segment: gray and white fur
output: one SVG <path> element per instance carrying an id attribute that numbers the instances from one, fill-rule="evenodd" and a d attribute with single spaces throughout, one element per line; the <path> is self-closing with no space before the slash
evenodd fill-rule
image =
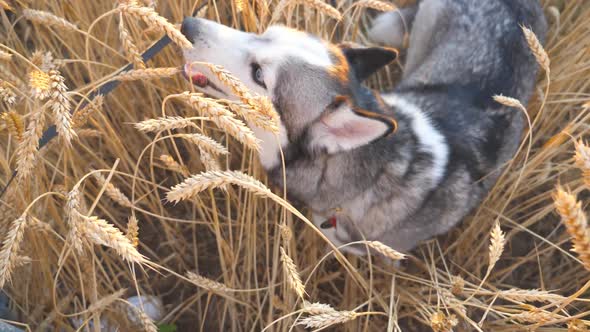
<path id="1" fill-rule="evenodd" d="M 369 34 L 375 41 L 401 48 L 405 34 L 409 32 L 409 46 L 402 79 L 393 91 L 380 95 L 362 85 L 362 81 L 395 58 L 396 52 L 388 48 L 335 45 L 308 34 L 281 27 L 271 27 L 262 35 L 248 34 L 202 19 L 186 18 L 181 29 L 195 46 L 184 54 L 187 62 L 206 61 L 223 65 L 236 75 L 254 92 L 270 97 L 281 117 L 281 134 L 278 142 L 273 135 L 251 126 L 263 143 L 261 161 L 274 183 L 284 184 L 279 154 L 279 145 L 286 153 L 286 182 L 289 198 L 306 204 L 313 212 L 314 223 L 319 226 L 332 216 L 336 216 L 336 226 L 320 229 L 336 245 L 362 240 L 378 240 L 400 251 L 409 251 L 421 241 L 445 232 L 458 223 L 480 203 L 518 147 L 523 132 L 523 114 L 494 102 L 491 96 L 500 94 L 516 98 L 526 105 L 531 95 L 538 68 L 525 40 L 520 25 L 529 27 L 542 41 L 548 28 L 538 0 L 421 0 L 417 5 L 379 16 Z M 230 92 L 213 77 L 209 77 L 211 84 L 200 89 L 217 97 L 229 98 Z M 363 246 L 347 246 L 343 250 L 359 254 L 367 253 Z"/>

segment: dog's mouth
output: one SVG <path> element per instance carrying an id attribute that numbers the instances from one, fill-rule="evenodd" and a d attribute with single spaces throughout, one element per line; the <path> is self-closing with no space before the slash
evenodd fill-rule
<path id="1" fill-rule="evenodd" d="M 198 88 L 203 89 L 210 88 L 222 94 L 226 94 L 220 88 L 210 81 L 208 77 L 196 68 L 197 66 L 188 63 L 184 65 L 183 72 L 183 76 L 190 82 Z"/>

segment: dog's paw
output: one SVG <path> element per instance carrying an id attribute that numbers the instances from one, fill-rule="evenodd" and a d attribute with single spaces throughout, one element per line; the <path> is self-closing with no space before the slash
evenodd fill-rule
<path id="1" fill-rule="evenodd" d="M 368 36 L 372 41 L 400 49 L 404 47 L 406 39 L 408 35 L 407 26 L 402 13 L 399 11 L 392 11 L 394 12 L 389 12 L 378 15 L 373 22 L 372 26 L 368 32 Z"/>

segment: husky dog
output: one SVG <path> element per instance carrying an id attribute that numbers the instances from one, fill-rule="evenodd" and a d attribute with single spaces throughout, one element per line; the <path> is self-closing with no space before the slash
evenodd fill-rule
<path id="1" fill-rule="evenodd" d="M 270 97 L 281 118 L 279 138 L 251 125 L 253 131 L 262 142 L 261 163 L 276 184 L 283 184 L 279 147 L 285 151 L 287 191 L 290 198 L 303 202 L 312 209 L 314 222 L 336 246 L 360 240 L 378 240 L 400 251 L 409 251 L 421 241 L 448 231 L 480 203 L 518 147 L 523 129 L 523 115 L 497 103 L 491 97 L 500 94 L 516 98 L 526 104 L 532 93 L 538 68 L 522 33 L 521 26 L 530 27 L 542 41 L 547 29 L 545 18 L 537 0 L 421 0 L 417 5 L 379 16 L 369 34 L 374 40 L 400 47 L 405 33 L 409 33 L 409 46 L 402 79 L 392 92 L 380 94 L 361 85 L 366 78 L 396 58 L 398 52 L 390 48 L 335 45 L 309 34 L 274 25 L 261 35 L 242 32 L 204 19 L 185 18 L 181 30 L 193 44 L 193 48 L 183 51 L 189 73 L 198 89 L 215 97 L 230 98 L 231 92 L 212 75 L 195 74 L 190 62 L 199 61 L 220 64 L 239 77 L 253 92 Z M 363 246 L 346 246 L 343 250 L 359 254 L 367 253 Z"/>

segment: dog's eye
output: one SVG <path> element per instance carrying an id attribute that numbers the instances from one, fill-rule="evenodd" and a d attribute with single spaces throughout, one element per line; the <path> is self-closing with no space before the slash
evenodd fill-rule
<path id="1" fill-rule="evenodd" d="M 264 82 L 264 78 L 262 68 L 256 63 L 254 63 L 251 65 L 252 69 L 252 78 L 256 83 L 265 88 L 266 88 L 266 86 Z"/>

